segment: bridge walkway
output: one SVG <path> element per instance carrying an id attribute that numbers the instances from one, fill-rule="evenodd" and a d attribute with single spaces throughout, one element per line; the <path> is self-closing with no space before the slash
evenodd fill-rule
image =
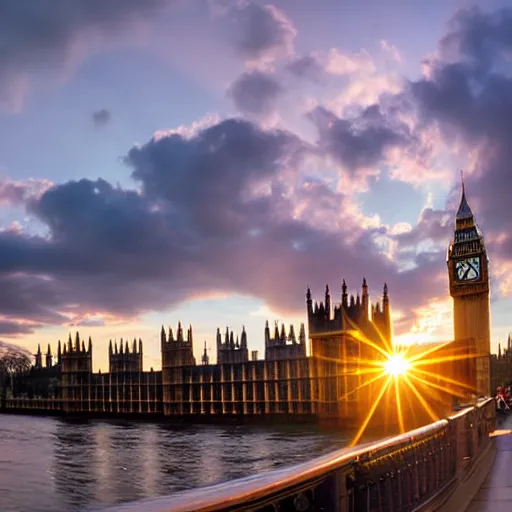
<path id="1" fill-rule="evenodd" d="M 492 467 L 488 475 L 474 499 L 466 510 L 466 512 L 512 512 L 512 416 L 510 414 L 495 433 L 496 445 L 496 456 Z"/>

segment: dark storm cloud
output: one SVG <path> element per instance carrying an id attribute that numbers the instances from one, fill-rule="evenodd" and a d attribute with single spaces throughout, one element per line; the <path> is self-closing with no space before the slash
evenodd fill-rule
<path id="1" fill-rule="evenodd" d="M 327 152 L 349 172 L 354 173 L 359 169 L 373 166 L 381 161 L 387 148 L 395 146 L 407 146 L 411 141 L 411 136 L 405 124 L 395 122 L 389 117 L 383 114 L 378 105 L 373 105 L 363 110 L 356 118 L 339 118 L 334 114 L 322 107 L 317 107 L 309 116 L 317 126 L 319 133 L 319 147 Z"/>
<path id="2" fill-rule="evenodd" d="M 62 65 L 69 59 L 77 38 L 94 35 L 117 34 L 130 28 L 135 23 L 154 13 L 157 8 L 174 3 L 173 0 L 10 0 L 2 0 L 0 7 L 0 104 L 9 104 L 14 101 L 28 73 L 34 71 Z"/>
<path id="3" fill-rule="evenodd" d="M 269 114 L 274 108 L 278 99 L 283 92 L 283 90 L 278 81 L 271 75 L 259 71 L 245 72 L 234 82 L 228 92 L 239 112 L 253 114 Z"/>
<path id="4" fill-rule="evenodd" d="M 105 109 L 100 109 L 100 110 L 93 112 L 92 117 L 93 122 L 95 126 L 100 127 L 107 125 L 110 122 L 111 118 L 111 114 L 109 110 Z"/>
<path id="5" fill-rule="evenodd" d="M 475 8 L 458 12 L 451 24 L 451 30 L 440 42 L 440 57 L 430 63 L 432 72 L 429 77 L 410 84 L 411 95 L 424 123 L 437 123 L 448 140 L 455 140 L 469 149 L 476 158 L 475 173 L 466 176 L 466 185 L 469 199 L 485 232 L 491 234 L 510 233 L 510 211 L 508 207 L 512 190 L 512 174 L 510 166 L 512 159 L 512 85 L 510 69 L 510 52 L 512 48 L 512 9 L 506 9 L 490 14 Z M 512 257 L 512 241 L 495 246 L 491 236 L 490 248 L 499 256 Z"/>
<path id="6" fill-rule="evenodd" d="M 512 9 L 502 9 L 493 13 L 483 12 L 479 7 L 472 7 L 458 11 L 451 21 L 449 33 L 441 39 L 440 44 L 441 56 L 448 58 L 457 58 L 466 60 L 478 70 L 485 72 L 489 71 L 495 61 L 503 59 L 503 51 L 512 49 Z"/>
<path id="7" fill-rule="evenodd" d="M 189 140 L 175 134 L 158 140 L 154 139 L 141 148 L 134 147 L 129 153 L 125 161 L 134 169 L 132 176 L 142 184 L 146 196 L 156 201 L 165 200 L 165 208 L 171 209 L 177 225 L 194 230 L 204 236 L 238 237 L 254 224 L 268 207 L 268 198 L 263 197 L 253 200 L 249 198 L 250 183 L 271 178 L 286 164 L 292 166 L 296 165 L 302 153 L 307 150 L 306 145 L 292 133 L 284 131 L 263 131 L 253 124 L 239 119 L 229 119 L 204 130 Z"/>
<path id="8" fill-rule="evenodd" d="M 234 24 L 230 31 L 232 35 L 235 48 L 240 55 L 249 60 L 259 60 L 263 58 L 272 58 L 285 56 L 291 53 L 293 49 L 293 41 L 296 35 L 296 31 L 292 24 L 281 11 L 272 5 L 261 5 L 251 2 L 247 2 L 239 5 L 231 11 L 230 16 Z"/>

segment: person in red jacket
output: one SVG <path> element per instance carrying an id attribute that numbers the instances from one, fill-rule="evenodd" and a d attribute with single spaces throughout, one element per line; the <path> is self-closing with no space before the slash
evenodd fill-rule
<path id="1" fill-rule="evenodd" d="M 510 410 L 510 408 L 508 404 L 508 400 L 506 398 L 505 393 L 502 387 L 501 386 L 497 388 L 497 394 L 495 398 L 496 402 L 496 406 L 497 410 L 504 412 L 504 411 L 509 410 Z"/>

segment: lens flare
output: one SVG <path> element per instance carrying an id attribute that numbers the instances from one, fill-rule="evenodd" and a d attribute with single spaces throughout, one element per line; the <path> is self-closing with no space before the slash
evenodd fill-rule
<path id="1" fill-rule="evenodd" d="M 384 368 L 387 373 L 395 377 L 402 376 L 406 374 L 411 364 L 406 360 L 404 353 L 396 353 L 392 354 L 384 364 Z"/>
<path id="2" fill-rule="evenodd" d="M 352 328 L 343 333 L 353 342 L 365 347 L 364 355 L 348 357 L 342 361 L 353 370 L 349 373 L 358 377 L 353 386 L 349 387 L 340 399 L 345 401 L 349 396 L 357 403 L 360 397 L 367 406 L 357 432 L 351 442 L 351 446 L 356 445 L 361 439 L 371 422 L 373 415 L 377 417 L 379 429 L 391 420 L 396 421 L 396 426 L 401 432 L 420 426 L 419 421 L 424 422 L 439 419 L 438 414 L 443 415 L 447 413 L 446 407 L 448 403 L 451 411 L 454 396 L 467 401 L 477 390 L 465 380 L 467 374 L 453 369 L 465 361 L 469 362 L 482 355 L 468 351 L 465 344 L 451 341 L 428 346 L 393 347 L 377 328 L 376 330 L 380 338 L 379 343 L 369 339 L 349 318 L 348 323 Z M 330 360 L 335 359 L 323 357 Z"/>

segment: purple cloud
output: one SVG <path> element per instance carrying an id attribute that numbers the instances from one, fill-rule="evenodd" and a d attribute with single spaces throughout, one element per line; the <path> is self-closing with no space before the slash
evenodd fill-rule
<path id="1" fill-rule="evenodd" d="M 0 203 L 8 204 L 15 206 L 23 204 L 27 201 L 29 197 L 39 195 L 51 186 L 51 182 L 44 180 L 36 180 L 32 179 L 24 182 L 19 182 L 12 180 L 5 179 L 0 181 Z"/>
<path id="2" fill-rule="evenodd" d="M 241 56 L 250 61 L 271 60 L 289 56 L 293 51 L 293 44 L 296 34 L 293 24 L 282 11 L 270 4 L 262 6 L 253 2 L 245 2 L 237 5 L 230 13 L 230 17 L 234 25 L 232 32 L 233 42 L 236 50 Z"/>
<path id="3" fill-rule="evenodd" d="M 49 237 L 29 237 L 22 233 L 0 233 L 0 284 L 6 292 L 0 300 L 0 314 L 10 318 L 27 318 L 34 322 L 57 324 L 75 323 L 89 313 L 132 317 L 151 310 L 162 310 L 206 292 L 232 292 L 260 297 L 272 308 L 287 313 L 303 312 L 305 284 L 322 291 L 325 282 L 336 283 L 345 275 L 353 289 L 359 288 L 361 276 L 365 274 L 378 297 L 384 279 L 390 285 L 396 306 L 410 312 L 428 294 L 438 293 L 440 285 L 417 270 L 402 272 L 378 251 L 373 237 L 385 234 L 381 228 L 367 229 L 345 212 L 351 204 L 348 197 L 322 184 L 304 183 L 291 190 L 285 188 L 281 176 L 298 172 L 305 155 L 315 156 L 314 150 L 290 132 L 282 130 L 264 130 L 247 121 L 227 119 L 187 137 L 175 133 L 152 139 L 144 145 L 132 148 L 125 161 L 133 170 L 132 176 L 141 184 L 141 192 L 127 191 L 101 180 L 83 180 L 56 185 L 42 194 L 27 201 L 27 210 L 47 226 Z M 435 270 L 436 264 L 430 261 L 425 264 Z"/>
<path id="4" fill-rule="evenodd" d="M 259 71 L 252 71 L 241 74 L 230 88 L 228 94 L 232 99 L 238 111 L 250 114 L 263 115 L 271 113 L 275 106 L 277 101 L 284 91 L 277 80 L 272 75 Z"/>
<path id="5" fill-rule="evenodd" d="M 499 258 L 512 258 L 512 240 L 508 237 L 510 218 L 507 206 L 512 188 L 512 175 L 510 171 L 512 126 L 512 80 L 503 65 L 509 57 L 512 46 L 512 9 L 505 9 L 489 14 L 474 8 L 460 11 L 452 20 L 450 32 L 441 40 L 439 57 L 430 61 L 430 75 L 409 85 L 413 105 L 418 111 L 424 124 L 438 126 L 447 140 L 471 149 L 473 161 L 466 176 L 467 188 L 480 221 L 489 239 L 490 250 Z M 505 234 L 508 240 L 504 240 L 500 234 Z"/>
<path id="6" fill-rule="evenodd" d="M 317 57 L 313 55 L 307 55 L 295 59 L 286 66 L 287 71 L 296 76 L 302 78 L 307 78 L 315 82 L 320 82 L 327 77 L 327 74 L 324 67 Z"/>
<path id="7" fill-rule="evenodd" d="M 33 324 L 77 324 L 90 314 L 132 317 L 151 310 L 161 310 L 210 291 L 247 294 L 263 299 L 274 311 L 304 313 L 304 287 L 309 284 L 319 294 L 327 281 L 333 286 L 345 276 L 354 291 L 365 274 L 374 295 L 379 295 L 383 280 L 388 282 L 394 308 L 405 312 L 399 329 L 408 330 L 417 308 L 446 293 L 445 240 L 451 228 L 453 204 L 448 204 L 445 210 L 424 209 L 417 224 L 410 232 L 396 233 L 384 226 L 362 219 L 346 189 L 333 187 L 321 176 L 307 177 L 309 160 L 326 166 L 325 155 L 350 175 L 385 164 L 386 152 L 395 149 L 417 150 L 419 132 L 437 126 L 450 145 L 454 141 L 474 150 L 475 164 L 466 181 L 470 198 L 490 238 L 490 249 L 503 258 L 512 257 L 512 239 L 496 236 L 509 233 L 508 201 L 511 187 L 512 84 L 496 53 L 509 51 L 507 31 L 511 11 L 488 15 L 471 10 L 457 17 L 450 32 L 441 42 L 439 56 L 431 61 L 431 74 L 410 84 L 401 92 L 343 119 L 321 106 L 309 115 L 318 131 L 318 142 L 313 147 L 288 130 L 267 130 L 242 119 L 228 119 L 197 128 L 193 133 L 164 133 L 130 149 L 124 160 L 140 189 L 136 191 L 115 187 L 103 179 L 73 181 L 56 185 L 38 194 L 26 194 L 22 185 L 6 187 L 0 196 L 13 203 L 25 204 L 28 212 L 45 225 L 49 236 L 29 236 L 22 232 L 0 232 L 0 285 L 4 291 L 0 300 L 0 316 L 13 324 L 24 318 Z M 249 3 L 234 14 L 245 16 L 248 29 L 237 38 L 238 49 L 248 59 L 259 60 L 289 49 L 293 31 L 276 23 L 275 12 Z M 383 241 L 398 244 L 396 260 L 384 255 L 379 244 Z M 436 244 L 432 249 L 416 250 L 427 237 Z M 406 259 L 417 266 L 405 271 L 398 265 Z M 243 86 L 236 99 L 232 89 L 234 101 L 248 101 Z M 414 129 L 402 119 L 412 115 L 419 126 Z M 243 75 L 237 85 L 258 75 L 254 72 Z M 281 91 L 270 88 L 269 98 Z M 261 101 L 251 111 L 261 111 Z M 13 326 L 5 324 L 7 334 Z"/>
<path id="8" fill-rule="evenodd" d="M 364 110 L 355 117 L 351 118 L 339 118 L 334 114 L 322 107 L 318 107 L 309 115 L 319 130 L 319 147 L 330 155 L 351 174 L 355 175 L 358 170 L 375 166 L 383 159 L 385 150 L 392 147 L 403 147 L 411 143 L 412 138 L 406 125 L 396 121 L 392 118 L 383 114 L 379 105 L 372 105 Z"/>

